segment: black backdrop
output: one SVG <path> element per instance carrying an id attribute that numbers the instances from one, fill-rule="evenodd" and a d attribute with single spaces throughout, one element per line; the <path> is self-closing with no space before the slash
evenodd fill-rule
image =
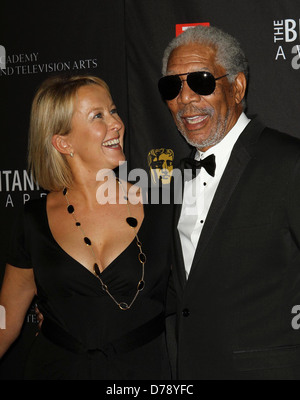
<path id="1" fill-rule="evenodd" d="M 125 150 L 132 168 L 143 168 L 148 171 L 147 156 L 150 150 L 164 148 L 174 150 L 174 164 L 190 150 L 178 133 L 165 106 L 161 101 L 157 89 L 157 81 L 160 76 L 162 52 L 181 24 L 208 23 L 220 27 L 238 38 L 248 57 L 250 64 L 250 83 L 247 98 L 249 116 L 256 114 L 269 126 L 300 137 L 300 0 L 110 0 L 62 1 L 53 1 L 2 2 L 0 20 L 0 44 L 6 48 L 6 69 L 0 69 L 0 129 L 1 135 L 0 158 L 0 213 L 1 220 L 0 283 L 2 280 L 11 222 L 15 214 L 25 201 L 44 194 L 43 189 L 35 187 L 26 172 L 27 135 L 30 106 L 36 88 L 47 76 L 60 72 L 89 73 L 100 76 L 107 81 L 127 129 Z M 20 337 L 0 364 L 0 379 L 20 379 L 24 358 L 36 331 L 36 319 L 32 308 L 30 308 Z"/>

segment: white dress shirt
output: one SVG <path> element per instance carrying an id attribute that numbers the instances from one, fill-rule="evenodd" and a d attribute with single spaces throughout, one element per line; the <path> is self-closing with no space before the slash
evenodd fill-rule
<path id="1" fill-rule="evenodd" d="M 250 121 L 244 113 L 242 113 L 235 125 L 222 140 L 221 142 L 204 152 L 197 151 L 195 158 L 197 160 L 203 159 L 212 154 L 215 154 L 216 168 L 214 177 L 208 174 L 205 168 L 201 168 L 200 172 L 195 179 L 185 182 L 183 201 L 180 219 L 177 226 L 181 242 L 187 279 L 189 274 L 201 232 L 203 227 L 211 204 L 235 143 L 242 132 Z"/>

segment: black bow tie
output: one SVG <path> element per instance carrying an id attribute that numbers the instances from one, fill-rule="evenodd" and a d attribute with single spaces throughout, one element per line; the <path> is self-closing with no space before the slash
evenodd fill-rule
<path id="1" fill-rule="evenodd" d="M 186 158 L 182 160 L 182 165 L 183 169 L 190 169 L 192 172 L 192 177 L 188 178 L 188 180 L 192 178 L 192 179 L 196 177 L 200 171 L 201 168 L 205 168 L 208 174 L 209 174 L 214 177 L 215 175 L 215 170 L 216 166 L 215 159 L 215 155 L 211 155 L 199 161 L 196 160 L 191 158 Z"/>

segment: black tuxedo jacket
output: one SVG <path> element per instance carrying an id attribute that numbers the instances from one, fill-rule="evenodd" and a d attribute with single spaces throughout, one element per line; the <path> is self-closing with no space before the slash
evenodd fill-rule
<path id="1" fill-rule="evenodd" d="M 177 228 L 181 205 L 175 206 L 173 234 L 173 277 L 177 300 L 177 379 L 300 379 L 300 331 L 293 328 L 292 321 L 295 316 L 292 312 L 293 307 L 300 304 L 300 140 L 264 127 L 255 118 L 248 125 L 236 143 L 215 195 L 202 231 L 189 276 L 186 280 L 181 244 Z"/>

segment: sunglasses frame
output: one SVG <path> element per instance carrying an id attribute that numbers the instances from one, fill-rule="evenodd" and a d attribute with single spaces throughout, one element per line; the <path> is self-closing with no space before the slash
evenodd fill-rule
<path id="1" fill-rule="evenodd" d="M 215 78 L 212 73 L 211 73 L 207 71 L 193 71 L 191 72 L 186 73 L 171 75 L 167 75 L 161 78 L 160 79 L 158 84 L 160 93 L 161 93 L 162 98 L 166 101 L 170 101 L 175 99 L 180 93 L 182 89 L 183 82 L 186 81 L 190 89 L 195 93 L 201 96 L 206 96 L 211 94 L 214 92 L 216 85 L 216 81 L 225 77 L 229 75 L 228 73 L 222 76 Z M 189 75 L 200 74 L 204 77 L 208 76 L 210 80 L 211 78 L 214 80 L 212 88 L 212 90 L 210 93 L 202 94 L 195 91 L 190 85 L 189 80 Z M 162 93 L 160 89 L 160 82 L 165 79 L 163 78 L 169 78 L 167 77 L 177 78 L 177 76 L 180 82 L 180 87 L 177 95 L 173 97 L 170 99 L 165 98 Z M 180 79 L 180 76 L 183 76 L 186 75 L 188 79 Z"/>

